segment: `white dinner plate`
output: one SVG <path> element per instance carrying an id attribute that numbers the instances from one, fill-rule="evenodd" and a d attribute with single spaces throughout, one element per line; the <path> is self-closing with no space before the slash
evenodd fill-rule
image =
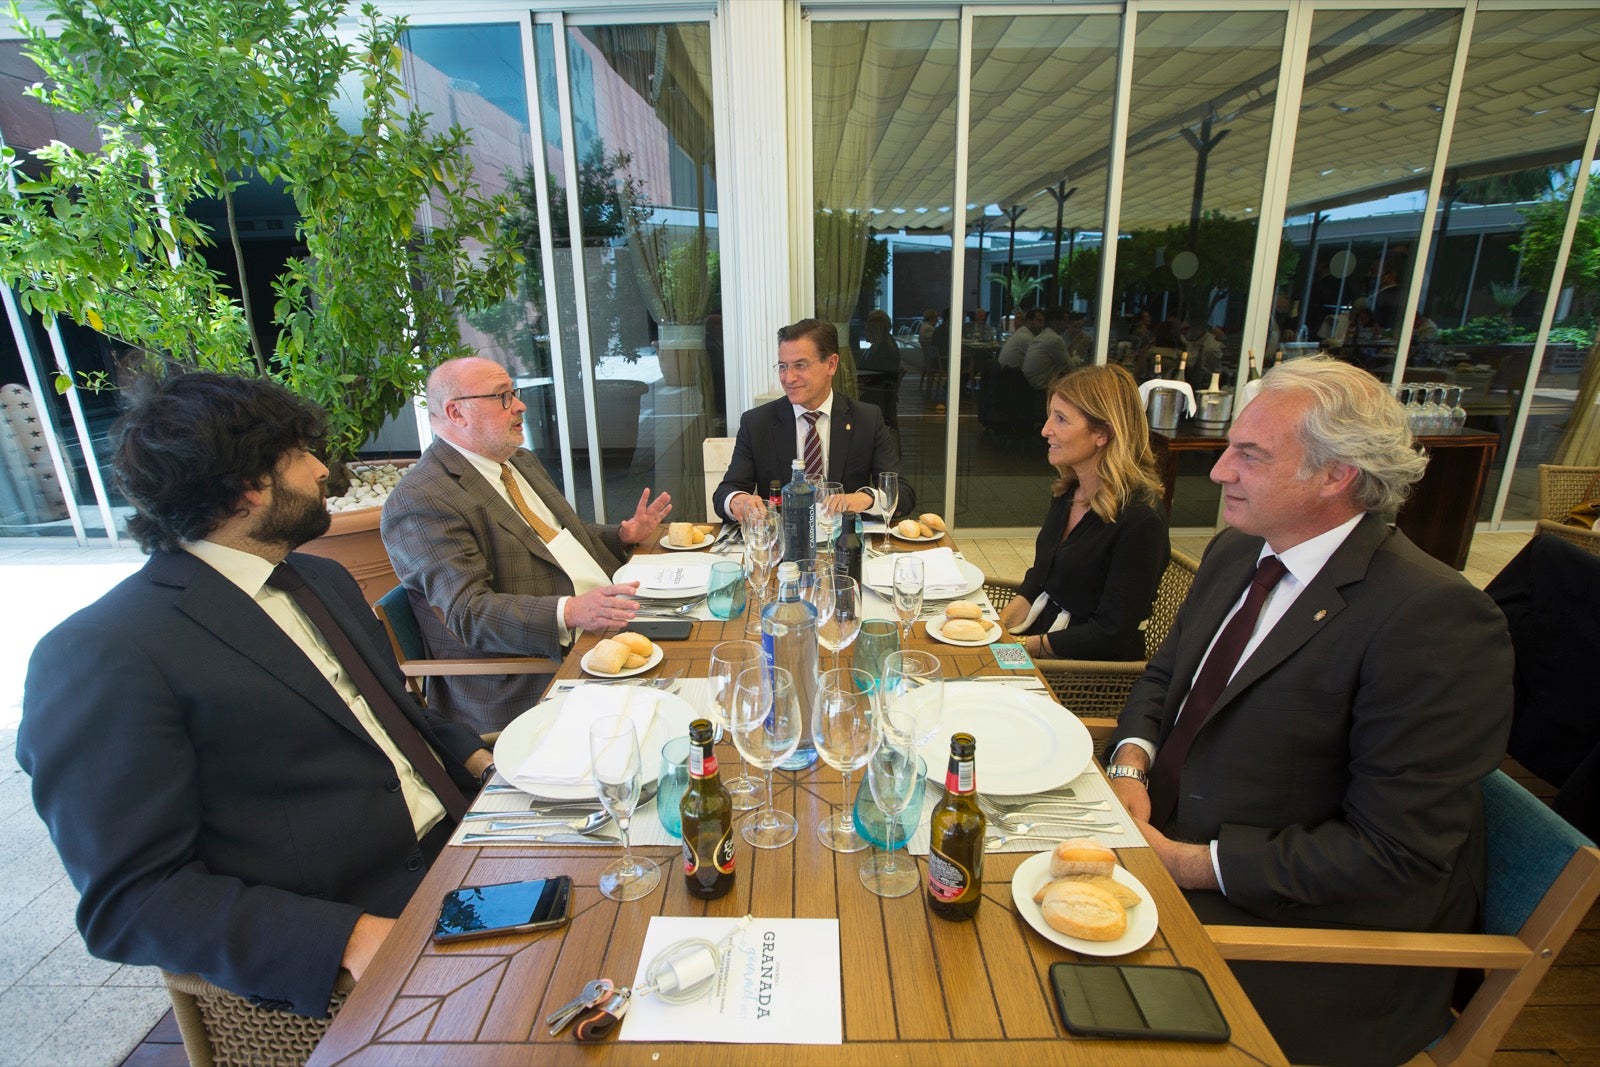
<path id="1" fill-rule="evenodd" d="M 530 795 L 552 800 L 594 800 L 596 793 L 593 783 L 540 785 L 536 791 L 511 778 L 511 773 L 523 763 L 534 750 L 558 715 L 562 703 L 581 687 L 548 699 L 523 713 L 506 726 L 495 744 L 493 752 L 496 766 L 506 768 L 502 775 L 509 782 Z M 647 787 L 656 782 L 659 772 L 661 747 L 672 738 L 687 735 L 691 720 L 704 716 L 679 696 L 648 687 L 627 687 L 641 693 L 653 694 L 657 698 L 656 711 L 650 730 L 640 746 L 643 786 Z"/>
<path id="2" fill-rule="evenodd" d="M 638 557 L 616 570 L 611 580 L 616 583 L 639 581 L 640 586 L 635 595 L 642 600 L 684 601 L 708 594 L 711 565 L 723 559 L 706 553 L 693 556 L 665 557 L 646 556 Z M 686 567 L 699 573 L 688 575 L 688 584 L 673 588 L 651 588 L 644 583 L 647 576 L 675 566 Z"/>
<path id="3" fill-rule="evenodd" d="M 1067 784 L 1088 768 L 1093 756 L 1093 742 L 1085 726 L 1076 716 L 1044 695 L 990 682 L 950 680 L 944 683 L 944 708 L 939 730 L 919 751 L 931 767 L 947 764 L 951 736 L 958 731 L 972 734 L 977 742 L 976 773 L 981 793 L 1005 796 L 1045 792 Z"/>
<path id="4" fill-rule="evenodd" d="M 939 602 L 962 598 L 982 588 L 985 577 L 981 569 L 963 559 L 955 561 L 966 584 L 961 589 L 943 592 L 937 595 L 925 595 L 925 602 Z M 893 598 L 892 584 L 868 585 L 872 590 L 892 602 Z"/>
<path id="5" fill-rule="evenodd" d="M 1040 935 L 1060 946 L 1081 954 L 1106 957 L 1123 955 L 1141 949 L 1151 941 L 1158 927 L 1157 908 L 1150 893 L 1138 878 L 1119 865 L 1111 872 L 1114 880 L 1134 890 L 1142 898 L 1140 903 L 1127 909 L 1127 928 L 1122 937 L 1111 941 L 1092 941 L 1070 936 L 1055 929 L 1044 918 L 1041 906 L 1033 901 L 1034 894 L 1051 880 L 1049 874 L 1051 850 L 1031 856 L 1016 868 L 1011 881 L 1013 899 L 1019 913 Z"/>
<path id="6" fill-rule="evenodd" d="M 985 636 L 977 640 L 964 640 L 948 637 L 943 632 L 943 626 L 948 620 L 947 616 L 938 616 L 928 620 L 926 629 L 929 636 L 936 641 L 952 645 L 966 647 L 979 647 L 988 645 L 1000 638 L 1002 632 L 999 624 L 988 620 L 978 620 L 986 626 Z"/>
<path id="7" fill-rule="evenodd" d="M 678 546 L 670 543 L 670 534 L 662 536 L 658 543 L 661 548 L 677 552 L 687 551 L 708 550 L 714 542 L 715 534 L 708 535 L 706 541 L 688 546 Z"/>
<path id="8" fill-rule="evenodd" d="M 580 667 L 587 674 L 601 678 L 614 679 L 632 677 L 648 671 L 659 664 L 665 656 L 660 644 L 655 644 L 651 655 L 644 664 L 636 668 L 626 669 L 613 674 L 597 670 L 591 667 L 590 658 L 595 650 L 591 648 L 589 652 L 584 654 L 580 661 Z"/>
<path id="9" fill-rule="evenodd" d="M 899 532 L 897 528 L 891 527 L 889 530 L 890 535 L 896 539 L 901 541 L 915 543 L 922 543 L 935 542 L 941 540 L 945 535 L 943 532 L 937 531 L 931 536 L 927 537 L 909 537 Z"/>

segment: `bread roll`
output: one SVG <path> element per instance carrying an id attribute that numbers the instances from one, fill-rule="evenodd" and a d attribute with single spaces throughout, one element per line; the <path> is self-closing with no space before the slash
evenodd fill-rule
<path id="1" fill-rule="evenodd" d="M 655 646 L 650 639 L 641 634 L 626 631 L 616 635 L 613 639 L 623 646 L 628 652 L 649 658 L 655 652 Z"/>
<path id="2" fill-rule="evenodd" d="M 937 532 L 945 532 L 947 527 L 942 517 L 934 513 L 924 513 L 918 516 L 919 522 Z"/>
<path id="3" fill-rule="evenodd" d="M 686 522 L 674 522 L 669 524 L 668 535 L 670 545 L 674 547 L 691 547 L 699 543 L 699 536 L 695 529 L 694 524 Z"/>
<path id="4" fill-rule="evenodd" d="M 648 661 L 649 657 L 633 653 L 628 656 L 624 664 L 623 670 L 634 670 L 643 667 Z"/>
<path id="5" fill-rule="evenodd" d="M 896 531 L 902 536 L 908 538 L 915 538 L 921 536 L 921 527 L 917 520 L 908 518 L 899 522 L 896 527 Z"/>
<path id="6" fill-rule="evenodd" d="M 941 628 L 942 635 L 947 639 L 959 641 L 981 641 L 987 637 L 988 631 L 987 625 L 978 620 L 966 619 L 952 619 L 947 617 Z"/>
<path id="7" fill-rule="evenodd" d="M 701 535 L 701 541 L 714 533 L 715 527 L 708 524 L 696 524 L 694 528 L 697 534 Z"/>
<path id="8" fill-rule="evenodd" d="M 964 619 L 979 620 L 983 617 L 980 605 L 967 601 L 954 601 L 947 606 L 945 610 L 946 616 L 953 619 Z"/>
<path id="9" fill-rule="evenodd" d="M 931 527 L 924 523 L 918 522 L 917 525 L 918 532 L 917 536 L 924 539 L 928 539 L 935 536 L 935 532 Z"/>
<path id="10" fill-rule="evenodd" d="M 1072 881 L 1093 885 L 1104 890 L 1115 898 L 1125 909 L 1138 905 L 1143 900 L 1132 888 L 1117 881 L 1114 877 L 1097 875 L 1070 875 L 1063 879 L 1057 879 L 1047 883 L 1034 895 L 1035 903 L 1041 903 L 1049 887 L 1059 881 Z"/>
<path id="11" fill-rule="evenodd" d="M 1051 927 L 1070 936 L 1097 942 L 1113 941 L 1123 936 L 1127 928 L 1126 910 L 1110 893 L 1094 884 L 1071 880 L 1059 880 L 1046 887 L 1040 904 L 1044 918 Z"/>
<path id="12" fill-rule="evenodd" d="M 615 639 L 607 638 L 598 642 L 588 655 L 588 668 L 595 673 L 616 674 L 625 669 L 625 664 L 630 653 L 627 647 Z"/>
<path id="13" fill-rule="evenodd" d="M 1093 838 L 1066 839 L 1057 845 L 1052 855 L 1050 867 L 1051 878 L 1058 879 L 1077 874 L 1085 874 L 1110 876 L 1116 865 L 1114 852 Z"/>

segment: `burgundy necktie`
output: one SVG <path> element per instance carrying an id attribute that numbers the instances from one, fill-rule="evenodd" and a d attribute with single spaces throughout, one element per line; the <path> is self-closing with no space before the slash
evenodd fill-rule
<path id="1" fill-rule="evenodd" d="M 824 473 L 822 449 L 817 423 L 821 416 L 820 411 L 806 411 L 802 416 L 808 423 L 804 445 L 804 457 L 805 469 L 808 479 L 821 480 Z"/>
<path id="2" fill-rule="evenodd" d="M 1158 751 L 1149 776 L 1151 807 L 1151 824 L 1159 828 L 1175 809 L 1181 771 L 1194 738 L 1208 717 L 1218 697 L 1230 680 L 1251 637 L 1266 599 L 1286 570 L 1278 556 L 1267 556 L 1258 563 L 1243 604 L 1224 627 L 1196 677 L 1172 731 Z"/>
<path id="3" fill-rule="evenodd" d="M 384 730 L 439 800 L 452 820 L 458 822 L 467 810 L 467 802 L 415 725 L 398 706 L 318 595 L 288 563 L 284 561 L 275 568 L 267 584 L 289 594 L 321 634 L 356 686 Z"/>

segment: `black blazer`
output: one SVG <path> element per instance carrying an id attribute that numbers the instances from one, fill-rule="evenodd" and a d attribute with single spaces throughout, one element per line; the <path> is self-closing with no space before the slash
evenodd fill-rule
<path id="1" fill-rule="evenodd" d="M 1136 499 L 1122 508 L 1115 523 L 1108 524 L 1090 510 L 1062 541 L 1070 507 L 1070 495 L 1054 496 L 1037 540 L 1035 561 L 1022 580 L 1018 595 L 1031 602 L 1041 592 L 1049 592 L 1052 601 L 1027 632 L 1043 634 L 1063 609 L 1070 613 L 1069 625 L 1047 637 L 1053 657 L 1090 660 L 1132 661 L 1146 658 L 1142 622 L 1149 617 L 1171 550 L 1163 507 Z"/>
<path id="2" fill-rule="evenodd" d="M 30 661 L 17 744 L 18 763 L 32 776 L 34 799 L 81 897 L 76 921 L 90 951 L 101 958 L 198 974 L 269 1006 L 315 1016 L 325 1014 L 345 944 L 360 913 L 397 917 L 427 869 L 392 764 L 310 660 L 255 602 L 210 566 L 189 554 L 157 552 L 140 571 L 41 639 Z M 350 575 L 334 561 L 297 554 L 292 558 L 398 703 L 418 726 L 464 791 L 477 787 L 462 761 L 482 744 L 471 731 L 421 711 L 407 693 L 380 625 Z"/>
<path id="3" fill-rule="evenodd" d="M 764 499 L 773 479 L 785 484 L 790 478 L 792 461 L 797 457 L 794 405 L 785 397 L 746 412 L 741 418 L 730 466 L 713 495 L 716 512 L 730 520 L 725 501 L 732 493 L 757 491 Z M 830 480 L 839 482 L 848 493 L 869 486 L 875 473 L 887 471 L 899 472 L 900 464 L 897 446 L 877 407 L 834 391 L 827 468 Z M 908 481 L 902 475 L 895 517 L 916 513 L 916 496 Z"/>
<path id="4" fill-rule="evenodd" d="M 1225 893 L 1186 893 L 1205 923 L 1462 932 L 1476 929 L 1485 879 L 1484 826 L 1479 782 L 1502 761 L 1512 716 L 1512 656 L 1504 619 L 1488 597 L 1384 523 L 1367 515 L 1227 684 L 1194 741 L 1182 771 L 1176 812 L 1159 830 L 1180 842 L 1217 842 Z M 1299 964 L 1234 964 L 1234 970 L 1292 1062 L 1394 1062 L 1417 1052 L 1446 1026 L 1454 971 Z M 1169 733 L 1203 655 L 1253 571 L 1262 541 L 1227 528 L 1213 540 L 1168 636 L 1129 696 L 1109 752 L 1129 736 L 1159 744 Z"/>

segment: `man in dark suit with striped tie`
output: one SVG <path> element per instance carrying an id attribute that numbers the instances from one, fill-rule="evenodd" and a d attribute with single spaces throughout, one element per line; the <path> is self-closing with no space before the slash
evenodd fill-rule
<path id="1" fill-rule="evenodd" d="M 1387 524 L 1424 470 L 1402 408 L 1371 374 L 1332 359 L 1287 362 L 1267 374 L 1260 393 L 1237 417 L 1211 477 L 1221 485 L 1227 528 L 1213 540 L 1168 636 L 1130 695 L 1111 746 L 1113 786 L 1203 920 L 1207 923 L 1456 932 L 1477 928 L 1485 882 L 1485 833 L 1479 784 L 1504 755 L 1512 708 L 1512 654 L 1505 624 L 1493 601 Z M 1389 1063 L 1407 1059 L 1447 1029 L 1453 970 L 1238 962 L 1233 969 L 1290 1059 L 1297 1063 Z"/>
<path id="2" fill-rule="evenodd" d="M 762 497 L 773 481 L 788 483 L 795 458 L 805 460 L 807 472 L 840 484 L 849 496 L 848 510 L 865 513 L 879 507 L 873 489 L 875 475 L 884 472 L 900 473 L 898 449 L 878 407 L 832 390 L 839 363 L 837 330 L 831 322 L 808 318 L 779 330 L 778 376 L 786 397 L 747 411 L 741 419 L 729 468 L 712 496 L 717 513 L 728 519 L 740 522 L 747 508 L 765 506 Z M 916 495 L 904 477 L 900 477 L 895 516 L 915 513 Z"/>

